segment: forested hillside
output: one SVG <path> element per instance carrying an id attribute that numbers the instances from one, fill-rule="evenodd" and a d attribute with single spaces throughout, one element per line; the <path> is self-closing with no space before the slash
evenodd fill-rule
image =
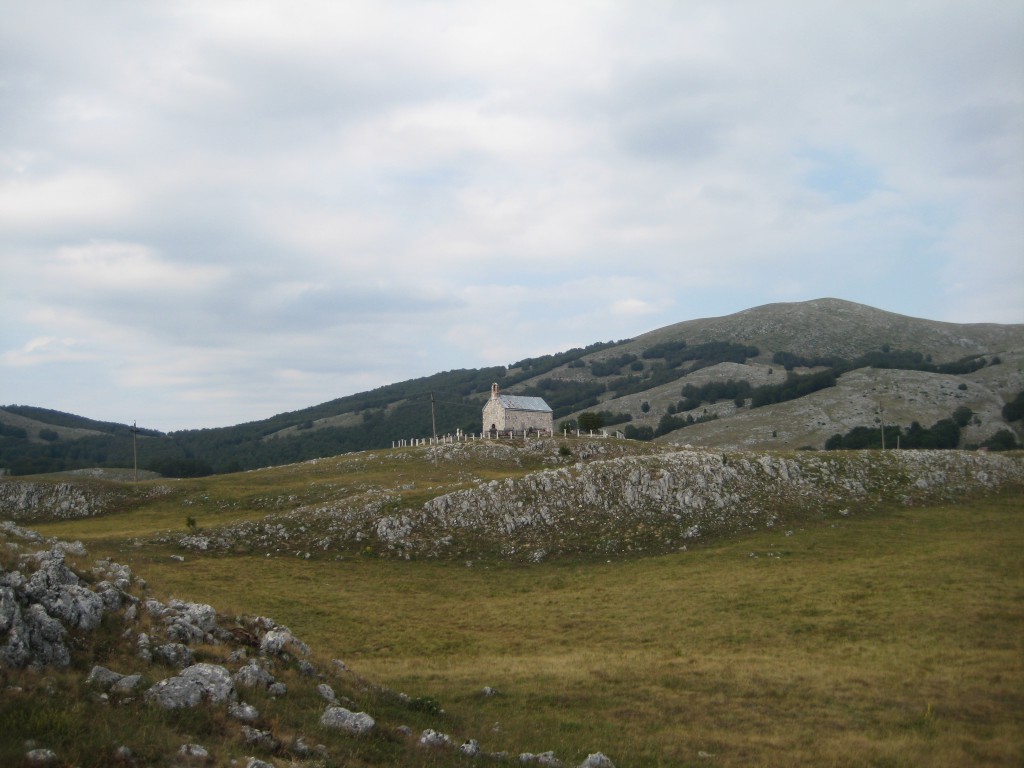
<path id="1" fill-rule="evenodd" d="M 769 305 L 720 318 L 689 321 L 626 340 L 600 343 L 490 368 L 454 370 L 389 385 L 254 422 L 229 427 L 168 433 L 90 419 L 34 406 L 9 405 L 0 410 L 0 468 L 17 475 L 100 467 L 138 467 L 170 476 L 195 476 L 277 465 L 359 450 L 387 447 L 397 440 L 480 430 L 480 411 L 494 381 L 511 393 L 542 397 L 551 405 L 559 428 L 613 429 L 632 439 L 691 442 L 705 446 L 818 449 L 880 447 L 883 439 L 908 446 L 1016 448 L 1022 436 L 1019 401 L 1024 387 L 1024 326 L 951 324 L 906 317 L 832 298 L 802 303 Z"/>

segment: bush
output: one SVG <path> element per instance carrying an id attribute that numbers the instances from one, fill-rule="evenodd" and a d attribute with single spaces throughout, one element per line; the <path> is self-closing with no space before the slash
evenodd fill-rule
<path id="1" fill-rule="evenodd" d="M 1013 450 L 1021 447 L 1017 440 L 1015 435 L 1008 429 L 1001 429 L 988 439 L 982 442 L 981 446 L 990 450 L 996 451 Z"/>
<path id="2" fill-rule="evenodd" d="M 1021 420 L 1024 415 L 1024 391 L 1021 391 L 1013 400 L 1005 404 L 1002 409 L 1002 416 L 1005 421 L 1010 422 Z"/>
<path id="3" fill-rule="evenodd" d="M 652 440 L 655 436 L 654 428 L 647 426 L 637 427 L 633 425 L 627 425 L 623 431 L 625 438 L 630 439 L 648 441 Z"/>
<path id="4" fill-rule="evenodd" d="M 960 406 L 953 411 L 952 419 L 960 428 L 968 426 L 973 415 L 973 411 L 969 408 L 965 406 Z"/>

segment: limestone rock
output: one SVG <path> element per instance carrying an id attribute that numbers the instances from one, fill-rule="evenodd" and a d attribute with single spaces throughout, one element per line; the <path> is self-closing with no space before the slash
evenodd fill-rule
<path id="1" fill-rule="evenodd" d="M 329 684 L 322 683 L 317 686 L 317 691 L 322 698 L 331 704 L 336 701 L 336 696 L 334 691 Z"/>
<path id="2" fill-rule="evenodd" d="M 53 750 L 42 748 L 37 748 L 31 750 L 25 754 L 25 761 L 30 766 L 45 768 L 58 765 L 58 757 Z"/>
<path id="3" fill-rule="evenodd" d="M 350 733 L 358 735 L 372 730 L 375 726 L 374 718 L 364 712 L 353 712 L 343 707 L 329 707 L 323 714 L 320 721 L 325 727 L 335 728 Z"/>
<path id="4" fill-rule="evenodd" d="M 422 732 L 418 742 L 421 747 L 435 748 L 448 747 L 451 745 L 451 739 L 447 734 L 431 729 L 427 729 Z"/>
<path id="5" fill-rule="evenodd" d="M 99 665 L 95 665 L 92 669 L 86 679 L 86 683 L 97 687 L 103 690 L 109 690 L 113 685 L 121 680 L 125 676 L 121 674 L 108 669 Z"/>
<path id="6" fill-rule="evenodd" d="M 240 687 L 265 689 L 276 682 L 275 677 L 254 660 L 243 666 L 235 673 L 234 678 L 235 684 Z"/>
<path id="7" fill-rule="evenodd" d="M 224 668 L 214 664 L 200 663 L 186 668 L 180 675 L 160 681 L 145 692 L 146 700 L 165 709 L 173 709 L 197 706 L 204 701 L 219 703 L 234 700 L 236 693 L 230 673 Z"/>
<path id="8" fill-rule="evenodd" d="M 247 745 L 254 746 L 269 752 L 275 752 L 281 747 L 281 742 L 274 736 L 270 730 L 261 730 L 244 724 L 241 728 L 243 739 Z"/>

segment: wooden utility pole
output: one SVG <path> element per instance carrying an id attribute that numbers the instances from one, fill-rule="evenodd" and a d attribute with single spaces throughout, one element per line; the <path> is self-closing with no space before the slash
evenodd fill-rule
<path id="1" fill-rule="evenodd" d="M 432 431 L 435 444 L 437 439 L 436 423 L 435 416 L 435 396 L 433 392 L 431 394 L 431 404 L 432 426 Z"/>
<path id="2" fill-rule="evenodd" d="M 137 422 L 133 421 L 132 431 L 133 437 L 133 455 L 134 477 L 134 482 L 138 482 L 137 457 L 137 441 L 136 437 L 137 433 Z"/>

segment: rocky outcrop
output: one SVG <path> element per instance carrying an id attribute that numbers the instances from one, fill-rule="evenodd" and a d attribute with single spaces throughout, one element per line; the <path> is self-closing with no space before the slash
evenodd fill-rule
<path id="1" fill-rule="evenodd" d="M 87 517 L 108 512 L 115 502 L 124 498 L 125 493 L 105 488 L 85 486 L 78 482 L 42 482 L 6 480 L 0 484 L 0 504 L 5 516 L 13 520 L 68 519 Z"/>
<path id="2" fill-rule="evenodd" d="M 1024 462 L 1002 455 L 953 451 L 905 451 L 840 453 L 754 454 L 685 450 L 656 456 L 626 456 L 533 473 L 521 478 L 485 483 L 475 488 L 442 495 L 425 503 L 422 508 L 380 518 L 375 522 L 382 547 L 392 550 L 428 554 L 465 551 L 465 541 L 490 541 L 507 558 L 536 560 L 558 552 L 625 553 L 683 547 L 696 540 L 738 531 L 773 527 L 787 520 L 873 507 L 884 503 L 915 504 L 951 501 L 1024 484 Z"/>
<path id="3" fill-rule="evenodd" d="M 377 487 L 326 503 L 229 525 L 203 535 L 202 550 L 224 550 L 241 547 L 308 558 L 313 553 L 367 552 L 394 557 L 498 557 L 532 562 L 560 553 L 616 555 L 673 551 L 715 536 L 892 504 L 945 503 L 1024 484 L 1024 464 L 1019 457 L 963 451 L 901 451 L 758 453 L 686 449 L 637 455 L 635 447 L 624 441 L 600 440 L 572 442 L 573 464 L 561 462 L 551 440 L 515 447 L 507 444 L 473 443 L 444 444 L 427 449 L 430 459 L 437 462 L 539 460 L 550 467 L 515 478 L 482 482 L 473 487 L 439 495 L 418 507 L 402 507 L 402 496 Z M 178 537 L 179 546 L 195 547 L 195 535 Z"/>
<path id="4" fill-rule="evenodd" d="M 65 559 L 66 552 L 87 557 L 83 546 L 45 539 L 12 523 L 0 523 L 0 544 L 6 543 L 8 552 L 26 545 L 47 547 L 21 556 L 19 568 L 0 571 L 0 663 L 11 668 L 69 666 L 76 649 L 88 644 L 72 642 L 114 620 L 127 628 L 119 634 L 129 652 L 119 657 L 135 668 L 119 671 L 94 663 L 83 682 L 100 703 L 120 706 L 143 705 L 171 711 L 204 707 L 221 710 L 236 723 L 238 740 L 247 746 L 273 755 L 323 760 L 329 754 L 324 746 L 308 747 L 302 735 L 291 735 L 287 742 L 261 721 L 258 709 L 240 699 L 245 690 L 262 689 L 272 696 L 288 696 L 287 689 L 270 670 L 291 664 L 309 684 L 308 698 L 314 695 L 329 706 L 310 724 L 358 738 L 378 728 L 373 715 L 338 705 L 338 700 L 351 704 L 323 680 L 327 675 L 304 658 L 311 650 L 287 628 L 266 617 L 223 617 L 212 606 L 172 599 L 165 603 L 133 592 L 144 590 L 144 583 L 126 567 L 103 559 L 87 570 L 76 570 Z M 419 745 L 474 757 L 484 755 L 477 739 L 465 739 L 457 749 L 449 735 L 428 728 L 419 739 Z M 175 764 L 204 765 L 215 760 L 206 745 L 183 743 L 173 757 Z M 54 750 L 32 744 L 23 757 L 29 765 L 58 765 L 66 762 Z M 223 646 L 228 663 L 194 662 L 194 655 L 208 646 Z M 111 752 L 118 763 L 137 764 L 130 747 L 121 744 Z M 551 752 L 530 756 L 537 765 L 561 766 Z M 345 664 L 336 658 L 330 665 L 334 675 L 348 674 Z M 136 629 L 143 616 L 153 625 L 145 633 Z M 245 765 L 272 765 L 251 757 Z M 167 667 L 179 667 L 179 673 L 164 677 Z M 586 768 L 609 768 L 610 764 L 597 763 Z M 408 697 L 393 693 L 397 701 L 409 702 Z M 405 725 L 397 731 L 412 734 Z"/>

